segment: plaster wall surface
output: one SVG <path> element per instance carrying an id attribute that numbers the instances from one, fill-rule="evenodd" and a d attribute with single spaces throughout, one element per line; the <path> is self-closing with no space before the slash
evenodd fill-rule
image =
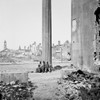
<path id="1" fill-rule="evenodd" d="M 76 20 L 76 30 L 72 31 L 72 36 L 71 34 L 72 42 L 72 61 L 74 65 L 81 69 L 87 68 L 88 69 L 91 71 L 93 71 L 97 70 L 94 64 L 93 55 L 94 51 L 93 42 L 95 31 L 95 17 L 94 13 L 96 9 L 98 4 L 97 0 L 72 0 L 72 29 L 73 27 L 73 20 Z"/>

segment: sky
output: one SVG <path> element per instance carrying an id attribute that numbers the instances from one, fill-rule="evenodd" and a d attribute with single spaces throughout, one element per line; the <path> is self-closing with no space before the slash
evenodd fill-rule
<path id="1" fill-rule="evenodd" d="M 4 49 L 3 48 L 4 39 L 5 41 L 6 39 L 8 48 L 13 49 L 18 49 L 19 45 L 23 48 L 25 46 L 27 46 L 35 42 L 36 40 L 37 44 L 42 42 L 42 0 L 0 0 L 0 50 Z M 71 41 L 71 0 L 52 0 L 52 43 L 57 44 L 59 40 L 63 43 L 67 40 Z"/>

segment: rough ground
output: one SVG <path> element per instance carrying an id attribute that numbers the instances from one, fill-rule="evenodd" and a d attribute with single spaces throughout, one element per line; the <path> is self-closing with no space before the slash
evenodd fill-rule
<path id="1" fill-rule="evenodd" d="M 54 100 L 54 93 L 57 86 L 57 81 L 59 77 L 60 79 L 61 75 L 61 71 L 55 71 L 57 72 L 47 73 L 34 73 L 29 75 L 29 77 L 34 84 L 37 85 L 37 89 L 35 89 L 34 94 L 34 96 L 35 100 Z"/>
<path id="2" fill-rule="evenodd" d="M 29 74 L 29 78 L 36 86 L 37 84 L 37 89 L 35 89 L 34 94 L 34 96 L 35 100 L 58 100 L 56 97 L 56 90 L 58 86 L 57 82 L 58 80 L 61 76 L 62 70 L 58 70 L 60 71 L 56 71 L 51 73 L 33 73 Z"/>

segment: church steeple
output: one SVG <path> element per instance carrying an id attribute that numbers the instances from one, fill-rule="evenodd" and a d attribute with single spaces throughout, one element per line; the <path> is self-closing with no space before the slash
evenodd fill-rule
<path id="1" fill-rule="evenodd" d="M 7 43 L 5 39 L 4 44 L 4 50 L 8 49 L 7 48 Z"/>

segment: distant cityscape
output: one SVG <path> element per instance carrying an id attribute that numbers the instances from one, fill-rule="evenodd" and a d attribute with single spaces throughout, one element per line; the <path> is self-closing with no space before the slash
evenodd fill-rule
<path id="1" fill-rule="evenodd" d="M 7 45 L 7 41 L 5 39 L 4 43 L 4 47 L 2 51 L 0 51 L 0 62 L 7 63 L 21 63 L 27 61 L 40 61 L 42 58 L 42 45 L 41 43 L 37 44 L 36 42 L 33 43 L 28 46 L 24 46 L 23 49 L 20 45 L 19 48 L 17 50 L 9 49 Z M 55 45 L 54 43 L 52 46 L 52 59 L 56 61 L 66 61 L 71 60 L 71 45 L 69 41 L 67 41 L 69 40 L 65 41 L 62 45 L 60 41 L 57 42 L 59 43 Z"/>

